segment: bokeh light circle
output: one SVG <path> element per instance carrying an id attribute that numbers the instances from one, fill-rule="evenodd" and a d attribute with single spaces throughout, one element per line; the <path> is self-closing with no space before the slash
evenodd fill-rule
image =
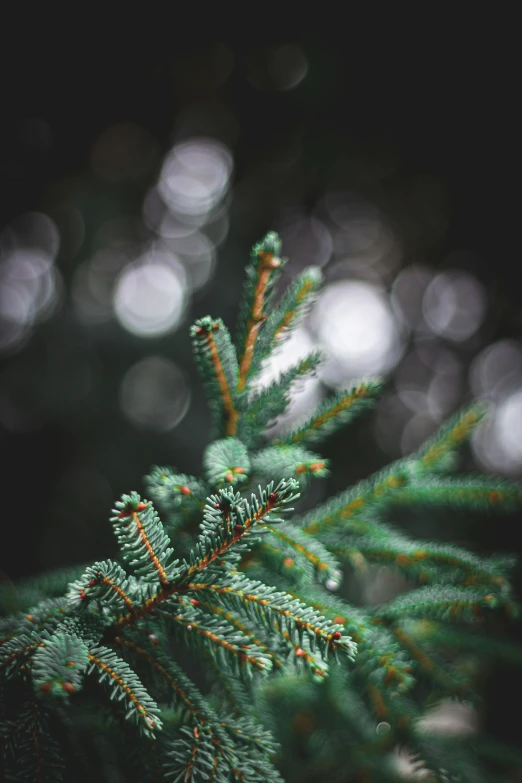
<path id="1" fill-rule="evenodd" d="M 424 317 L 428 325 L 433 332 L 454 341 L 463 341 L 469 339 L 481 325 L 486 313 L 487 298 L 483 287 L 475 277 L 466 272 L 458 270 L 452 270 L 438 275 L 428 286 L 423 296 L 422 309 Z"/>
<path id="2" fill-rule="evenodd" d="M 402 340 L 386 296 L 377 286 L 361 281 L 341 281 L 325 286 L 311 314 L 311 324 L 319 342 L 329 358 L 321 370 L 321 376 L 327 383 L 336 386 L 361 375 L 387 372 L 394 366 L 401 356 L 403 349 Z"/>
<path id="3" fill-rule="evenodd" d="M 165 158 L 160 174 L 158 186 L 159 195 L 172 212 L 182 215 L 191 216 L 206 214 L 221 200 L 226 193 L 233 165 L 232 155 L 227 147 L 215 139 L 200 137 L 178 143 Z"/>
<path id="4" fill-rule="evenodd" d="M 126 373 L 120 385 L 120 405 L 127 419 L 139 428 L 162 432 L 166 432 L 172 429 L 183 419 L 190 405 L 190 388 L 186 374 L 175 363 L 160 356 L 149 356 L 134 364 Z"/>
<path id="5" fill-rule="evenodd" d="M 114 293 L 114 308 L 117 319 L 126 330 L 141 337 L 154 337 L 173 331 L 182 320 L 185 308 L 186 288 L 185 279 L 179 268 L 174 269 L 171 265 L 154 261 L 147 263 L 139 261 L 127 266 L 116 281 Z"/>

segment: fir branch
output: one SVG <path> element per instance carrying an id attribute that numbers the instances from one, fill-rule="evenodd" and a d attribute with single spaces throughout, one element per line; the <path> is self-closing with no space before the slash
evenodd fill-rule
<path id="1" fill-rule="evenodd" d="M 192 611 L 174 615 L 163 609 L 159 609 L 155 612 L 156 616 L 172 621 L 174 631 L 178 632 L 189 646 L 193 646 L 197 648 L 205 647 L 210 653 L 214 657 L 224 665 L 229 665 L 234 674 L 251 676 L 251 668 L 266 675 L 272 669 L 272 661 L 270 656 L 266 654 L 263 648 L 258 648 L 254 643 L 249 643 L 249 639 L 230 625 L 227 621 L 207 616 L 192 605 Z"/>
<path id="2" fill-rule="evenodd" d="M 430 618 L 447 622 L 464 622 L 475 623 L 483 619 L 487 611 L 496 608 L 505 607 L 507 611 L 516 611 L 516 607 L 506 596 L 468 587 L 447 586 L 441 587 L 433 587 L 429 586 L 416 589 L 400 596 L 389 604 L 376 611 L 376 615 L 387 620 L 392 620 L 404 617 L 417 617 Z"/>
<path id="3" fill-rule="evenodd" d="M 213 319 L 208 316 L 197 321 L 191 328 L 194 351 L 207 392 L 213 415 L 214 423 L 218 435 L 234 436 L 236 432 L 238 413 L 235 389 L 238 376 L 237 358 L 228 332 L 221 319 Z"/>
<path id="4" fill-rule="evenodd" d="M 110 649 L 104 646 L 100 646 L 93 649 L 88 653 L 89 665 L 87 673 L 97 672 L 99 682 L 103 683 L 106 679 L 112 688 L 111 699 L 125 700 L 126 705 L 127 719 L 132 718 L 145 735 L 153 736 L 154 732 L 162 728 L 159 709 L 157 705 L 149 695 L 139 679 L 129 666 Z"/>
<path id="5" fill-rule="evenodd" d="M 486 511 L 495 510 L 506 512 L 515 510 L 522 505 L 522 492 L 520 487 L 511 482 L 503 481 L 496 478 L 477 476 L 465 476 L 454 479 L 452 478 L 426 477 L 402 487 L 385 499 L 388 505 L 400 505 L 445 506 L 467 510 Z"/>
<path id="6" fill-rule="evenodd" d="M 229 485 L 234 486 L 247 480 L 250 469 L 250 462 L 247 450 L 243 443 L 237 438 L 230 437 L 211 443 L 206 449 L 203 461 L 207 480 L 214 490 Z"/>
<path id="7" fill-rule="evenodd" d="M 319 267 L 312 266 L 305 269 L 289 287 L 268 317 L 259 339 L 259 357 L 265 358 L 274 351 L 278 349 L 290 334 L 294 330 L 307 314 L 313 302 L 323 278 L 322 272 Z"/>
<path id="8" fill-rule="evenodd" d="M 219 724 L 219 719 L 217 715 L 211 708 L 193 683 L 171 657 L 168 657 L 156 648 L 153 648 L 143 640 L 137 643 L 134 639 L 116 635 L 114 642 L 147 663 L 167 684 L 176 702 L 184 708 L 196 725 Z"/>
<path id="9" fill-rule="evenodd" d="M 33 632 L 30 635 L 23 633 L 19 636 L 6 641 L 0 648 L 0 672 L 7 678 L 14 676 L 22 665 L 34 654 L 37 649 L 45 646 L 45 641 L 50 638 L 50 634 L 44 629 L 40 634 Z"/>
<path id="10" fill-rule="evenodd" d="M 174 551 L 164 531 L 161 521 L 152 506 L 146 501 L 142 502 L 140 496 L 134 492 L 129 495 L 123 495 L 122 500 L 117 502 L 111 520 L 124 558 L 143 580 L 155 582 L 159 580 L 162 586 L 169 584 L 178 574 L 177 564 L 178 560 L 173 561 L 172 556 Z"/>
<path id="11" fill-rule="evenodd" d="M 36 650 L 32 662 L 32 671 L 33 681 L 39 693 L 50 694 L 65 698 L 81 689 L 83 676 L 88 664 L 88 651 L 84 642 L 76 636 L 62 632 L 54 635 Z"/>
<path id="12" fill-rule="evenodd" d="M 360 482 L 334 497 L 321 506 L 308 512 L 301 517 L 301 524 L 305 533 L 309 535 L 321 534 L 336 524 L 341 523 L 346 526 L 346 521 L 360 514 L 363 510 L 367 512 L 369 507 L 386 500 L 388 496 L 408 483 L 410 479 L 409 472 L 409 464 L 402 460 Z"/>
<path id="13" fill-rule="evenodd" d="M 252 461 L 252 472 L 266 480 L 270 478 L 274 480 L 291 477 L 297 479 L 303 487 L 310 477 L 324 478 L 329 474 L 328 461 L 323 459 L 318 455 L 299 446 L 273 446 L 259 451 Z"/>
<path id="14" fill-rule="evenodd" d="M 260 329 L 266 319 L 265 310 L 274 286 L 280 274 L 282 263 L 280 256 L 281 243 L 279 237 L 273 232 L 269 232 L 260 243 L 254 245 L 246 271 L 247 276 L 238 323 L 238 351 L 240 355 L 237 391 L 242 393 L 246 386 Z"/>
<path id="15" fill-rule="evenodd" d="M 262 522 L 276 522 L 280 518 L 272 516 L 274 512 L 283 513 L 293 510 L 287 505 L 298 497 L 297 482 L 291 479 L 280 481 L 274 490 L 273 483 L 269 484 L 265 490 L 260 490 L 260 500 L 252 493 L 250 502 L 231 490 L 222 490 L 219 494 L 210 497 L 205 511 L 201 535 L 195 549 L 191 554 L 190 563 L 185 563 L 185 570 L 180 580 L 183 584 L 193 578 L 195 574 L 221 558 L 232 546 L 236 545 L 249 533 L 252 528 Z"/>
<path id="16" fill-rule="evenodd" d="M 167 762 L 165 770 L 169 778 L 174 778 L 174 783 L 195 783 L 201 780 L 215 781 L 215 783 L 226 783 L 227 778 L 218 773 L 222 752 L 221 748 L 215 748 L 212 734 L 204 727 L 200 729 L 196 727 L 190 730 L 183 726 L 180 731 L 181 737 L 169 744 L 167 751 Z"/>
<path id="17" fill-rule="evenodd" d="M 200 605 L 205 611 L 219 615 L 234 628 L 248 638 L 250 642 L 263 651 L 267 655 L 271 657 L 273 662 L 273 668 L 278 669 L 282 667 L 284 662 L 275 652 L 268 647 L 266 643 L 257 637 L 253 631 L 232 612 L 210 602 L 206 602 L 202 600 L 192 599 L 192 602 L 196 605 Z"/>
<path id="18" fill-rule="evenodd" d="M 276 445 L 303 443 L 309 444 L 318 442 L 345 424 L 351 421 L 364 410 L 374 404 L 375 398 L 381 393 L 382 383 L 372 380 L 359 383 L 359 384 L 348 391 L 341 391 L 324 401 L 307 421 L 286 435 L 282 439 L 274 441 Z"/>
<path id="19" fill-rule="evenodd" d="M 299 528 L 288 522 L 284 522 L 275 527 L 269 524 L 262 525 L 262 528 L 268 530 L 278 547 L 271 547 L 268 553 L 269 559 L 276 557 L 282 562 L 287 558 L 292 556 L 305 559 L 313 567 L 315 577 L 322 583 L 329 579 L 340 585 L 342 578 L 342 572 L 337 560 L 327 548 L 320 542 L 307 535 Z M 264 541 L 260 549 L 260 555 L 268 551 Z"/>
<path id="20" fill-rule="evenodd" d="M 349 657 L 353 656 L 355 648 L 350 638 L 342 635 L 340 625 L 331 623 L 304 604 L 286 593 L 278 592 L 272 587 L 268 587 L 262 583 L 244 578 L 239 574 L 234 574 L 219 584 L 191 583 L 191 590 L 198 591 L 204 590 L 222 598 L 233 610 L 243 613 L 253 621 L 257 620 L 270 632 L 287 632 L 292 643 L 301 643 L 306 632 L 313 652 L 316 644 L 324 660 L 333 650 L 343 650 Z"/>
<path id="21" fill-rule="evenodd" d="M 475 404 L 469 408 L 459 411 L 442 426 L 433 438 L 429 439 L 418 451 L 413 458 L 423 472 L 430 472 L 440 469 L 444 470 L 445 461 L 452 452 L 467 441 L 475 428 L 486 414 L 488 408 L 483 404 Z"/>
<path id="22" fill-rule="evenodd" d="M 238 433 L 247 446 L 254 448 L 262 438 L 265 428 L 270 425 L 280 416 L 284 413 L 291 401 L 292 395 L 306 379 L 314 374 L 321 361 L 321 356 L 320 352 L 314 352 L 280 374 L 278 378 L 267 386 L 256 390 L 248 401 L 248 405 L 241 411 L 238 426 Z"/>
<path id="23" fill-rule="evenodd" d="M 329 549 L 343 560 L 353 562 L 354 554 L 362 555 L 367 561 L 390 564 L 415 576 L 422 575 L 426 578 L 436 578 L 441 583 L 460 583 L 464 585 L 488 584 L 501 585 L 506 584 L 505 571 L 512 563 L 510 559 L 491 558 L 485 559 L 457 546 L 412 540 L 403 535 L 394 535 L 386 538 L 379 538 L 350 536 L 348 545 L 341 545 L 328 541 Z M 444 570 L 443 574 L 439 569 L 435 574 L 425 570 L 430 567 Z"/>
<path id="24" fill-rule="evenodd" d="M 396 490 L 404 488 L 413 480 L 417 481 L 423 475 L 443 468 L 445 459 L 469 436 L 484 414 L 484 409 L 478 405 L 455 415 L 446 426 L 442 427 L 434 437 L 430 439 L 411 457 L 395 461 L 386 468 L 331 499 L 325 505 L 305 514 L 301 522 L 306 533 L 315 534 L 335 524 L 357 515 L 370 504 L 388 502 Z"/>
<path id="25" fill-rule="evenodd" d="M 161 511 L 172 514 L 178 512 L 189 516 L 191 512 L 199 512 L 204 506 L 204 502 L 208 494 L 205 484 L 194 476 L 178 473 L 172 467 L 164 466 L 162 467 L 153 467 L 148 475 L 143 478 L 144 482 L 150 495 Z"/>
<path id="26" fill-rule="evenodd" d="M 134 611 L 134 604 L 132 594 L 134 593 L 131 581 L 121 566 L 110 560 L 95 563 L 87 568 L 81 578 L 69 585 L 67 596 L 68 601 L 74 605 L 80 605 L 88 598 L 100 601 L 105 606 L 114 611 Z"/>

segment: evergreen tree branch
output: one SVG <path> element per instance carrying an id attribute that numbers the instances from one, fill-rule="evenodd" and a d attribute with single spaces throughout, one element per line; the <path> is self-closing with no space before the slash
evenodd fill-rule
<path id="1" fill-rule="evenodd" d="M 488 610 L 503 607 L 509 612 L 517 611 L 515 604 L 506 596 L 469 587 L 446 586 L 435 588 L 429 586 L 416 589 L 401 595 L 389 604 L 379 610 L 376 615 L 388 621 L 398 619 L 402 617 L 417 617 L 430 618 L 447 622 L 462 622 L 475 623 L 481 621 Z"/>
<path id="2" fill-rule="evenodd" d="M 264 358 L 279 348 L 285 340 L 303 319 L 309 310 L 322 281 L 322 273 L 319 267 L 312 266 L 305 269 L 289 287 L 268 317 L 259 339 L 259 357 Z"/>
<path id="3" fill-rule="evenodd" d="M 123 700 L 126 704 L 127 718 L 132 718 L 144 734 L 153 736 L 154 732 L 162 728 L 162 723 L 158 706 L 149 695 L 139 679 L 129 666 L 110 649 L 104 646 L 94 648 L 88 653 L 89 665 L 87 673 L 98 672 L 98 682 L 102 683 L 107 680 L 112 689 L 111 699 Z"/>
<path id="4" fill-rule="evenodd" d="M 279 277 L 282 266 L 282 261 L 279 257 L 281 246 L 280 238 L 273 232 L 269 232 L 263 240 L 252 248 L 250 262 L 246 271 L 247 277 L 238 324 L 238 351 L 240 355 L 237 391 L 242 393 L 246 386 L 260 329 L 266 319 L 265 309 L 275 283 Z"/>
<path id="5" fill-rule="evenodd" d="M 298 641 L 301 645 L 305 631 L 308 637 L 313 652 L 317 645 L 324 659 L 335 649 L 344 650 L 350 658 L 354 654 L 355 648 L 350 638 L 342 635 L 338 624 L 333 625 L 300 601 L 285 593 L 278 592 L 273 588 L 245 578 L 238 574 L 229 577 L 229 584 L 217 584 L 193 583 L 190 588 L 194 591 L 208 591 L 221 597 L 233 610 L 245 613 L 247 617 L 262 623 L 268 631 L 273 632 L 274 627 L 280 632 L 286 631 L 293 643 Z"/>
<path id="6" fill-rule="evenodd" d="M 250 462 L 247 450 L 243 443 L 237 438 L 229 437 L 211 443 L 204 453 L 204 464 L 207 481 L 214 490 L 229 485 L 234 486 L 247 480 L 250 469 Z"/>
<path id="7" fill-rule="evenodd" d="M 238 413 L 235 389 L 238 377 L 237 358 L 228 332 L 221 319 L 213 320 L 208 316 L 197 321 L 191 328 L 191 332 L 195 354 L 207 392 L 213 415 L 215 427 L 219 435 L 233 436 L 236 432 Z"/>
<path id="8" fill-rule="evenodd" d="M 204 646 L 208 651 L 225 665 L 230 664 L 233 672 L 238 675 L 245 674 L 252 676 L 248 666 L 266 675 L 272 668 L 272 661 L 270 656 L 261 648 L 249 643 L 249 639 L 232 627 L 228 622 L 207 616 L 193 607 L 191 614 L 171 614 L 161 608 L 155 612 L 156 616 L 172 621 L 174 630 L 179 632 L 188 645 L 198 647 Z"/>
<path id="9" fill-rule="evenodd" d="M 436 577 L 442 583 L 453 582 L 465 585 L 490 584 L 500 586 L 506 583 L 505 569 L 513 563 L 508 559 L 481 558 L 461 548 L 449 545 L 411 540 L 405 536 L 396 535 L 388 538 L 375 540 L 370 537 L 350 537 L 348 546 L 329 543 L 329 549 L 342 560 L 353 561 L 354 553 L 363 556 L 365 560 L 393 565 L 416 577 L 420 575 L 426 580 Z M 437 569 L 436 574 L 425 570 L 430 566 Z M 445 569 L 443 575 L 440 569 Z"/>
<path id="10" fill-rule="evenodd" d="M 284 413 L 290 403 L 292 394 L 297 390 L 307 377 L 314 374 L 321 361 L 321 356 L 320 352 L 314 352 L 300 361 L 294 366 L 280 374 L 278 378 L 267 386 L 254 391 L 241 412 L 238 427 L 238 434 L 249 448 L 256 447 L 263 437 L 264 429 Z"/>
<path id="11" fill-rule="evenodd" d="M 268 524 L 262 525 L 276 541 L 278 548 L 272 547 L 270 553 L 271 557 L 275 555 L 282 561 L 292 555 L 304 558 L 313 568 L 316 576 L 321 583 L 329 579 L 340 584 L 342 580 L 342 572 L 337 560 L 327 548 L 320 542 L 307 535 L 299 528 L 288 522 L 283 522 L 278 527 Z M 259 550 L 262 555 L 266 550 L 264 541 Z"/>
<path id="12" fill-rule="evenodd" d="M 337 495 L 322 506 L 304 515 L 302 522 L 305 533 L 316 534 L 337 523 L 357 515 L 370 504 L 388 502 L 397 489 L 402 489 L 413 480 L 418 481 L 420 477 L 444 467 L 444 460 L 453 453 L 454 449 L 467 439 L 484 414 L 484 407 L 476 406 L 457 414 L 432 438 L 415 454 L 408 458 L 396 461 L 366 480 L 360 482 L 353 487 Z"/>
<path id="13" fill-rule="evenodd" d="M 196 599 L 191 599 L 195 605 L 200 604 L 205 611 L 219 615 L 234 628 L 248 638 L 250 642 L 263 651 L 267 655 L 271 657 L 274 669 L 278 669 L 282 667 L 284 662 L 275 652 L 268 647 L 266 643 L 257 637 L 253 631 L 232 612 L 210 602 L 200 601 Z"/>
<path id="14" fill-rule="evenodd" d="M 317 443 L 343 425 L 354 419 L 358 414 L 373 404 L 375 397 L 380 394 L 382 387 L 380 382 L 371 380 L 360 383 L 348 391 L 341 391 L 324 401 L 313 414 L 311 418 L 281 439 L 272 442 L 276 445 L 304 443 L 305 444 Z"/>
<path id="15" fill-rule="evenodd" d="M 494 478 L 475 476 L 464 476 L 457 479 L 432 477 L 427 477 L 400 488 L 386 498 L 386 504 L 391 505 L 400 505 L 445 506 L 467 510 L 485 511 L 496 510 L 505 512 L 515 510 L 522 505 L 522 493 L 520 487 L 512 483 Z"/>
<path id="16" fill-rule="evenodd" d="M 128 495 L 123 495 L 122 500 L 117 502 L 111 521 L 124 558 L 128 563 L 144 581 L 154 582 L 159 581 L 164 588 L 178 575 L 177 565 L 179 560 L 172 561 L 173 550 L 159 518 L 152 505 L 145 501 L 142 502 L 140 496 L 135 492 Z"/>

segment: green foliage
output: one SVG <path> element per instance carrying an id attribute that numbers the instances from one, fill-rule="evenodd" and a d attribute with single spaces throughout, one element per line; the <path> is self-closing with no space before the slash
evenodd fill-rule
<path id="1" fill-rule="evenodd" d="M 233 486 L 247 481 L 250 468 L 250 462 L 247 449 L 238 438 L 231 437 L 211 443 L 204 454 L 204 463 L 206 478 L 210 486 L 214 489 L 229 485 Z"/>
<path id="2" fill-rule="evenodd" d="M 509 581 L 513 559 L 500 555 L 484 557 L 452 544 L 413 539 L 387 519 L 389 509 L 414 505 L 498 512 L 520 508 L 522 489 L 510 482 L 478 476 L 451 478 L 456 453 L 485 413 L 481 404 L 459 412 L 414 455 L 397 461 L 302 515 L 291 506 L 310 481 L 328 476 L 328 461 L 309 448 L 372 406 L 382 384 L 369 379 L 330 395 L 307 419 L 274 441 L 267 430 L 286 410 L 300 383 L 319 366 L 319 354 L 310 354 L 266 387 L 260 385 L 263 367 L 306 313 L 321 281 L 318 269 L 306 269 L 274 305 L 275 287 L 284 263 L 279 238 L 272 232 L 252 250 L 235 346 L 221 320 L 203 317 L 191 328 L 194 350 L 213 411 L 215 439 L 204 452 L 204 477 L 189 476 L 172 467 L 154 467 L 144 479 L 150 501 L 133 492 L 117 502 L 111 521 L 119 548 L 116 557 L 44 576 L 20 586 L 16 612 L 0 597 L 5 616 L 0 619 L 0 728 L 4 779 L 17 782 L 107 779 L 106 770 L 144 780 L 273 783 L 296 780 L 396 781 L 405 779 L 397 763 L 401 753 L 411 769 L 433 781 L 509 780 L 496 771 L 503 749 L 489 738 L 466 745 L 423 730 L 422 719 L 432 717 L 434 706 L 451 699 L 480 704 L 480 673 L 491 659 L 522 664 L 522 651 L 502 633 L 519 613 Z M 350 598 L 350 586 L 370 577 L 377 566 L 401 576 L 404 588 L 379 605 L 358 606 Z M 209 681 L 196 684 L 184 671 L 188 651 Z M 506 748 L 507 774 L 522 763 L 514 750 Z"/>
<path id="3" fill-rule="evenodd" d="M 321 404 L 311 417 L 303 424 L 298 427 L 283 438 L 282 442 L 289 444 L 312 444 L 320 442 L 324 438 L 352 420 L 363 411 L 373 404 L 376 397 L 382 389 L 382 384 L 375 381 L 367 381 L 359 384 L 351 389 L 338 392 Z"/>

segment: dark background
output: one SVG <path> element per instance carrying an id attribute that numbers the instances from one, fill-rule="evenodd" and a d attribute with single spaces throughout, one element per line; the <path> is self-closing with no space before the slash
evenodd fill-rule
<path id="1" fill-rule="evenodd" d="M 56 19 L 4 25 L 0 138 L 0 224 L 6 225 L 28 211 L 49 213 L 62 233 L 57 265 L 64 285 L 56 314 L 35 328 L 21 347 L 3 353 L 0 386 L 2 390 L 3 522 L 2 568 L 12 580 L 47 568 L 106 555 L 113 545 L 106 521 L 111 504 L 121 492 L 140 487 L 141 477 L 152 463 L 174 464 L 187 472 L 198 471 L 210 424 L 191 360 L 187 328 L 193 318 L 210 311 L 233 325 L 241 283 L 241 270 L 250 246 L 290 208 L 311 213 L 329 187 L 355 190 L 383 213 L 402 243 L 399 269 L 415 262 L 445 269 L 455 251 L 488 292 L 488 317 L 479 340 L 457 348 L 465 367 L 485 344 L 520 335 L 519 242 L 516 201 L 518 150 L 515 59 L 509 41 L 510 19 L 417 19 L 351 18 L 343 39 L 321 32 L 277 32 L 268 24 L 241 34 L 225 23 L 191 36 L 181 24 L 171 29 L 150 11 L 126 27 L 97 25 L 88 33 L 78 19 L 63 35 Z M 126 332 L 114 320 L 92 328 L 77 321 L 69 292 L 76 268 L 96 248 L 98 228 L 114 217 L 140 218 L 141 204 L 181 126 L 184 134 L 216 136 L 228 145 L 234 156 L 228 235 L 219 247 L 212 281 L 194 295 L 186 318 L 173 335 L 144 340 Z M 191 408 L 176 428 L 165 433 L 137 429 L 120 413 L 117 390 L 124 372 L 148 352 L 171 358 L 191 376 Z M 101 133 L 114 124 L 131 122 L 146 130 L 155 141 L 155 159 L 140 173 L 115 181 L 93 172 L 92 148 Z M 330 483 L 333 490 L 389 460 L 368 432 L 367 423 L 353 433 L 353 451 L 338 437 L 326 449 L 339 460 Z M 294 89 L 279 89 L 265 67 L 275 49 L 289 43 L 301 51 L 307 62 L 308 74 Z M 490 533 L 484 523 L 476 547 L 515 548 L 512 525 Z M 86 362 L 92 379 L 85 394 L 74 389 Z M 84 229 L 78 236 L 64 206 L 79 211 Z M 458 402 L 465 402 L 471 393 L 464 389 Z"/>
<path id="2" fill-rule="evenodd" d="M 57 18 L 4 20 L 0 104 L 0 228 L 32 210 L 51 215 L 60 230 L 61 243 L 56 265 L 63 283 L 59 306 L 50 318 L 34 327 L 24 343 L 0 357 L 0 447 L 2 455 L 2 529 L 0 563 L 5 583 L 54 567 L 110 556 L 115 551 L 108 520 L 111 505 L 123 491 L 142 490 L 141 478 L 151 464 L 173 464 L 186 473 L 198 473 L 209 430 L 209 418 L 191 357 L 187 326 L 208 311 L 234 325 L 242 282 L 241 271 L 252 243 L 278 224 L 289 209 L 310 215 L 326 192 L 338 188 L 357 192 L 384 215 L 401 243 L 400 269 L 419 262 L 437 270 L 452 266 L 452 253 L 483 284 L 488 296 L 488 315 L 477 339 L 453 346 L 465 372 L 478 352 L 494 341 L 520 338 L 521 314 L 518 185 L 519 140 L 517 64 L 509 33 L 515 21 L 508 18 L 442 18 L 433 14 L 417 19 L 382 18 L 377 7 L 363 21 L 344 8 L 349 19 L 323 18 L 324 31 L 280 30 L 264 19 L 239 31 L 220 20 L 213 33 L 179 23 L 171 26 L 153 9 L 143 8 L 141 17 L 123 28 L 99 19 L 87 33 L 81 11 L 61 29 Z M 187 315 L 175 333 L 148 340 L 129 334 L 114 319 L 91 327 L 77 320 L 71 293 L 76 269 L 100 246 L 99 229 L 114 218 L 140 219 L 142 203 L 181 127 L 181 136 L 212 136 L 227 144 L 234 156 L 226 237 L 217 249 L 217 264 L 210 282 L 193 295 Z M 170 358 L 190 377 L 190 409 L 178 425 L 165 433 L 137 427 L 121 413 L 117 395 L 123 375 L 133 364 L 150 353 Z M 518 551 L 517 519 L 448 518 L 423 514 L 404 521 L 416 534 L 451 538 L 480 551 Z M 135 123 L 155 140 L 155 157 L 143 171 L 111 180 L 92 171 L 92 149 L 101 133 L 118 123 Z M 324 451 L 336 464 L 325 492 L 337 490 L 400 455 L 400 448 L 382 451 L 369 416 L 349 434 L 333 438 Z M 280 89 L 264 66 L 278 47 L 291 44 L 304 54 L 309 72 L 294 89 Z M 513 687 L 510 672 L 495 677 L 495 697 L 504 699 Z M 464 404 L 473 394 L 465 384 L 456 402 Z M 502 725 L 505 735 L 513 724 L 508 710 Z M 463 466 L 474 468 L 473 457 L 468 451 Z M 85 389 L 77 378 L 87 371 Z M 81 231 L 73 220 L 80 213 Z"/>

